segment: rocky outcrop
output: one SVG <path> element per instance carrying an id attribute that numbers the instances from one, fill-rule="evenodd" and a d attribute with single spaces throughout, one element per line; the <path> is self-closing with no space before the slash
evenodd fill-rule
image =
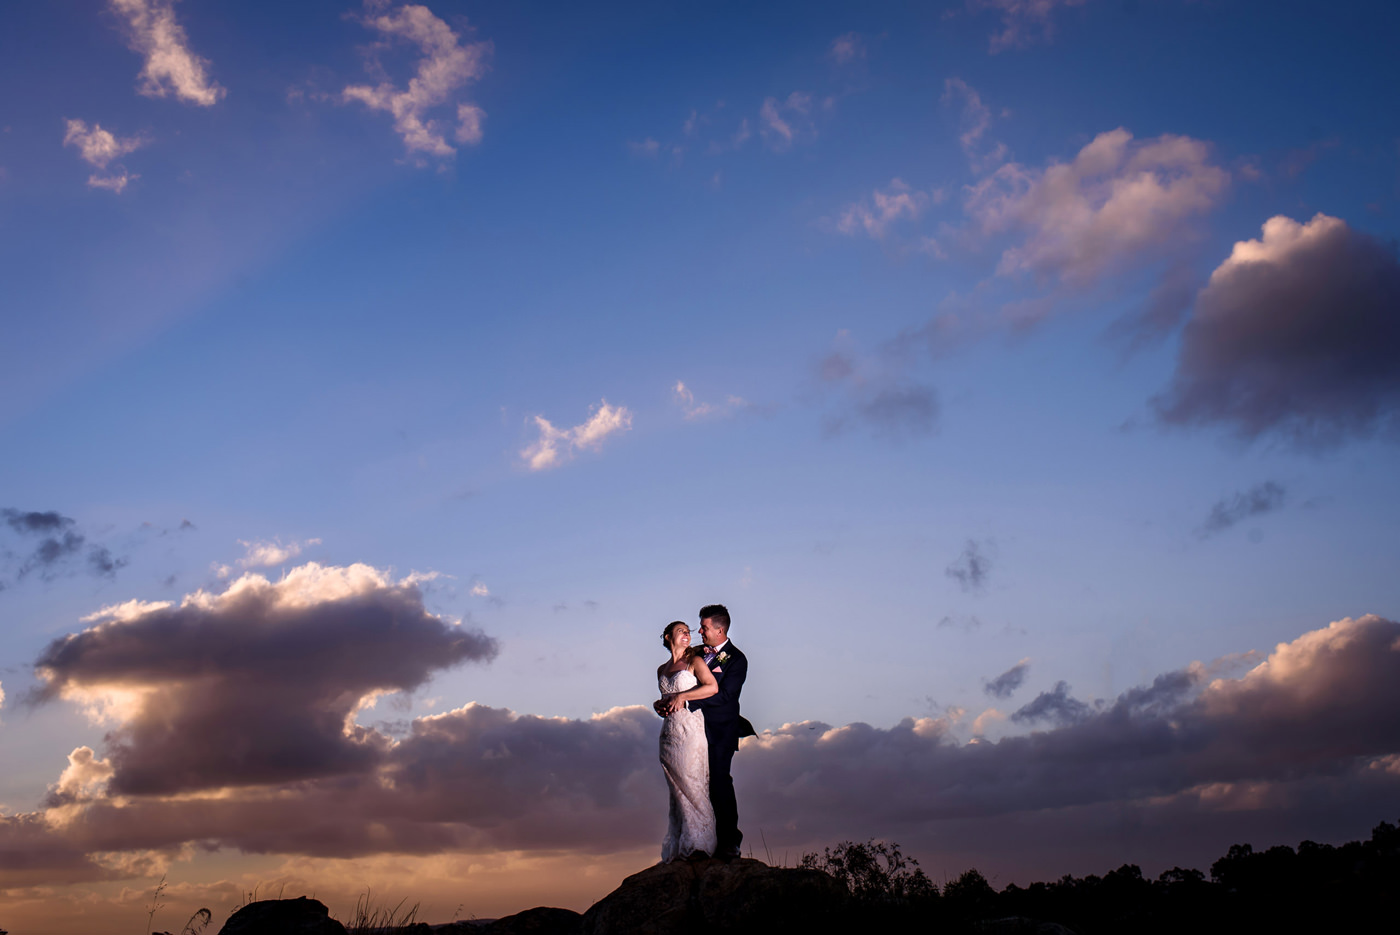
<path id="1" fill-rule="evenodd" d="M 538 907 L 499 919 L 461 921 L 424 928 L 422 935 L 514 935 L 579 935 L 582 917 L 576 912 L 565 909 L 548 907 Z M 420 935 L 417 931 L 407 930 L 404 935 Z"/>
<path id="2" fill-rule="evenodd" d="M 302 896 L 295 899 L 262 900 L 245 905 L 234 913 L 219 931 L 219 935 L 347 935 L 345 927 L 338 921 L 331 919 L 326 906 L 317 900 Z"/>
<path id="3" fill-rule="evenodd" d="M 833 877 L 816 870 L 774 868 L 754 859 L 718 860 L 710 859 L 659 864 L 626 878 L 619 887 L 583 914 L 581 935 L 741 935 L 793 931 L 826 931 L 826 923 L 844 911 L 848 893 Z"/>

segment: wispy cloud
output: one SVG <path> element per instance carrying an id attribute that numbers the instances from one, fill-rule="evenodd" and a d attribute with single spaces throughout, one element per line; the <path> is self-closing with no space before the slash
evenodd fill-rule
<path id="1" fill-rule="evenodd" d="M 1021 687 L 1029 670 L 1030 658 L 1024 658 L 1009 669 L 992 679 L 984 682 L 984 692 L 991 697 L 1004 700 L 1010 697 Z"/>
<path id="2" fill-rule="evenodd" d="M 111 163 L 145 145 L 146 141 L 142 136 L 119 137 L 95 123 L 90 127 L 81 119 L 68 119 L 66 123 L 66 128 L 63 145 L 76 147 L 81 158 L 98 171 L 89 175 L 88 186 L 121 193 L 129 182 L 139 176 L 128 173 L 124 167 L 117 166 L 114 172 L 104 174 Z"/>
<path id="3" fill-rule="evenodd" d="M 1068 683 L 1059 680 L 1051 691 L 1041 693 L 1034 699 L 1011 714 L 1010 718 L 1013 722 L 1024 723 L 1034 723 L 1046 721 L 1062 727 L 1073 725 L 1085 720 L 1092 715 L 1094 709 L 1090 704 L 1071 697 Z"/>
<path id="4" fill-rule="evenodd" d="M 597 450 L 608 437 L 630 430 L 632 422 L 632 413 L 624 406 L 613 407 L 604 400 L 594 410 L 587 421 L 568 429 L 559 429 L 541 415 L 532 418 L 540 434 L 537 440 L 521 450 L 520 455 L 526 466 L 534 472 L 555 467 L 571 459 L 579 449 Z"/>
<path id="5" fill-rule="evenodd" d="M 97 576 L 110 577 L 118 570 L 128 564 L 128 559 L 115 557 L 107 546 L 89 542 L 87 536 L 78 531 L 76 520 L 54 511 L 24 511 L 11 508 L 0 509 L 0 518 L 11 531 L 30 540 L 38 540 L 20 562 L 17 572 L 18 580 L 33 574 L 44 580 L 52 580 L 61 574 L 77 572 L 72 560 L 82 555 L 85 559 L 81 566 Z"/>
<path id="6" fill-rule="evenodd" d="M 780 152 L 788 149 L 797 143 L 808 142 L 816 137 L 816 129 L 812 118 L 813 110 L 812 94 L 795 90 L 783 100 L 773 97 L 766 97 L 759 111 L 760 134 L 771 149 Z"/>
<path id="7" fill-rule="evenodd" d="M 956 581 L 965 592 L 978 593 L 984 590 L 992 565 L 992 558 L 989 553 L 995 545 L 989 540 L 983 543 L 970 538 L 966 543 L 962 552 L 956 560 L 948 565 L 945 571 L 946 576 Z"/>
<path id="8" fill-rule="evenodd" d="M 372 110 L 389 112 L 394 118 L 394 127 L 404 142 L 409 157 L 421 160 L 423 156 L 450 158 L 458 151 L 445 138 L 446 131 L 439 121 L 428 116 L 430 110 L 449 102 L 456 91 L 484 74 L 493 48 L 491 41 L 461 44 L 459 35 L 423 5 L 403 5 L 390 12 L 376 13 L 383 5 L 366 1 L 368 11 L 361 22 L 385 37 L 372 51 L 372 55 L 398 39 L 417 44 L 422 54 L 414 76 L 403 89 L 386 78 L 375 85 L 350 85 L 342 90 L 342 100 L 361 102 Z M 485 111 L 476 105 L 465 101 L 456 107 L 457 125 L 453 138 L 462 145 L 476 145 L 482 138 Z M 375 70 L 383 71 L 376 57 L 371 62 Z"/>
<path id="9" fill-rule="evenodd" d="M 828 55 L 838 65 L 847 65 L 867 57 L 867 45 L 864 39 L 859 33 L 849 32 L 835 38 L 832 43 Z"/>
<path id="10" fill-rule="evenodd" d="M 824 419 L 824 429 L 829 436 L 842 434 L 854 425 L 863 425 L 876 436 L 892 441 L 931 436 L 938 428 L 941 406 L 937 392 L 932 388 L 911 380 L 906 373 L 907 363 L 901 355 L 858 355 L 850 349 L 849 335 L 844 330 L 837 335 L 837 348 L 817 363 L 816 374 L 821 387 L 839 390 L 846 404 Z"/>
<path id="11" fill-rule="evenodd" d="M 673 401 L 681 408 L 685 418 L 692 421 L 731 416 L 740 412 L 757 408 L 754 404 L 736 395 L 728 395 L 722 403 L 698 402 L 692 390 L 682 381 L 678 380 L 673 388 Z"/>
<path id="12" fill-rule="evenodd" d="M 164 97 L 172 93 L 179 99 L 201 106 L 211 106 L 227 94 L 226 90 L 207 75 L 208 61 L 191 51 L 185 31 L 175 18 L 174 0 L 109 0 L 109 7 L 124 19 L 129 47 L 146 58 L 139 77 L 141 81 L 138 91 L 145 96 Z"/>
<path id="13" fill-rule="evenodd" d="M 968 0 L 968 7 L 973 10 L 992 10 L 1000 16 L 1002 25 L 1001 31 L 992 35 L 989 42 L 989 48 L 992 54 L 1012 48 L 1023 48 L 1037 41 L 1047 41 L 1053 37 L 1054 31 L 1052 15 L 1058 7 L 1081 6 L 1086 0 Z"/>
<path id="14" fill-rule="evenodd" d="M 946 106 L 961 100 L 963 106 L 959 142 L 973 170 L 979 173 L 995 167 L 1005 161 L 1009 151 L 1003 142 L 989 143 L 983 139 L 992 122 L 992 114 L 977 91 L 960 78 L 953 77 L 945 80 L 945 88 L 942 101 Z"/>
<path id="15" fill-rule="evenodd" d="M 1214 504 L 1198 532 L 1203 537 L 1222 532 L 1247 519 L 1277 510 L 1285 503 L 1286 489 L 1272 480 L 1256 485 L 1247 491 L 1237 493 Z"/>
<path id="16" fill-rule="evenodd" d="M 875 189 L 870 197 L 848 205 L 841 213 L 834 226 L 841 234 L 852 235 L 863 234 L 877 240 L 882 240 L 892 225 L 901 219 L 916 220 L 930 204 L 941 202 L 944 196 L 942 190 L 935 189 L 931 193 L 913 189 L 900 178 L 893 178 L 885 190 Z"/>

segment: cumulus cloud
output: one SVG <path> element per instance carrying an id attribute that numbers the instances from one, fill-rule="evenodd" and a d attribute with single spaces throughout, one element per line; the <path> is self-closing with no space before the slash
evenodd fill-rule
<path id="1" fill-rule="evenodd" d="M 759 133 L 774 152 L 787 150 L 797 143 L 808 142 L 817 135 L 813 118 L 813 99 L 810 93 L 795 91 L 782 100 L 774 97 L 766 97 L 759 111 Z"/>
<path id="2" fill-rule="evenodd" d="M 631 429 L 632 413 L 625 406 L 612 407 L 604 399 L 586 421 L 569 429 L 559 429 L 542 416 L 534 416 L 534 422 L 540 434 L 537 440 L 521 450 L 520 455 L 529 470 L 538 471 L 553 468 L 571 459 L 578 450 L 587 449 L 598 450 L 608 437 Z"/>
<path id="3" fill-rule="evenodd" d="M 96 718 L 117 723 L 108 740 L 114 794 L 160 794 L 280 782 L 366 770 L 386 755 L 387 739 L 354 723 L 354 713 L 382 693 L 413 691 L 436 671 L 467 661 L 487 661 L 496 654 L 496 642 L 481 633 L 454 626 L 425 611 L 419 589 L 368 566 L 328 567 L 308 562 L 275 583 L 250 572 L 217 593 L 196 591 L 177 605 L 131 603 L 104 608 L 93 627 L 50 643 L 34 664 L 42 683 L 30 701 L 37 704 L 61 697 L 79 703 Z"/>
<path id="4" fill-rule="evenodd" d="M 618 708 L 581 720 L 533 716 L 476 704 L 414 720 L 400 742 L 367 728 L 350 738 L 343 719 L 368 692 L 421 678 L 444 627 L 415 610 L 404 649 L 395 649 L 378 625 L 360 626 L 352 652 L 312 660 L 331 669 L 283 664 L 232 625 L 208 648 L 164 622 L 189 610 L 183 606 L 124 612 L 101 626 L 132 629 L 129 640 L 106 635 L 71 668 L 135 690 L 208 694 L 206 704 L 236 709 L 260 687 L 283 701 L 280 716 L 310 725 L 311 749 L 286 748 L 262 736 L 287 730 L 258 717 L 219 719 L 220 731 L 191 750 L 156 744 L 132 729 L 114 732 L 103 755 L 78 747 L 40 813 L 0 816 L 0 880 L 111 876 L 119 863 L 96 864 L 93 854 L 159 852 L 191 842 L 252 852 L 342 856 L 509 850 L 611 852 L 654 844 L 664 827 L 664 788 L 655 759 L 658 721 L 647 707 Z M 1234 816 L 1313 816 L 1391 808 L 1400 786 L 1393 764 L 1400 749 L 1400 624 L 1376 616 L 1342 620 L 1281 645 L 1241 677 L 1215 677 L 1220 667 L 1194 663 L 1103 703 L 1076 702 L 1063 682 L 1022 709 L 1019 723 L 1047 726 L 997 740 L 966 743 L 961 710 L 884 727 L 801 722 L 763 731 L 744 743 L 734 766 L 746 823 L 784 846 L 884 834 L 946 852 L 952 840 L 980 847 L 1005 830 L 1007 853 L 1043 846 L 1049 870 L 1063 868 L 1066 838 L 1098 837 L 1120 862 L 1124 815 L 1136 826 L 1194 827 L 1196 835 L 1213 834 Z M 290 589 L 253 634 L 289 627 L 297 634 L 328 596 L 353 602 L 403 589 L 371 569 L 357 576 L 343 569 Z M 129 763 L 136 747 L 151 766 L 157 753 L 169 764 L 155 790 L 132 789 Z M 215 745 L 243 756 L 229 777 L 201 758 Z M 178 703 L 161 711 L 182 732 L 196 715 Z M 353 741 L 376 753 L 346 758 L 340 748 Z M 138 702 L 123 725 L 139 724 L 149 709 Z M 319 687 L 298 693 L 289 683 L 309 678 Z M 1001 716 L 984 710 L 973 727 Z"/>
<path id="5" fill-rule="evenodd" d="M 956 581 L 964 592 L 980 593 L 984 588 L 991 569 L 992 559 L 988 552 L 993 544 L 989 541 L 985 544 L 969 538 L 960 556 L 946 567 L 944 575 Z"/>
<path id="6" fill-rule="evenodd" d="M 871 197 L 851 204 L 844 209 L 835 224 L 835 229 L 843 234 L 852 235 L 863 234 L 877 240 L 883 239 L 891 225 L 902 219 L 916 220 L 930 204 L 942 200 L 942 192 L 937 190 L 931 194 L 913 189 L 901 179 L 893 178 L 886 190 L 874 190 Z"/>
<path id="7" fill-rule="evenodd" d="M 174 0 L 109 0 L 109 8 L 124 20 L 130 49 L 144 56 L 145 60 L 140 76 L 139 94 L 154 97 L 164 97 L 172 93 L 179 99 L 201 106 L 211 106 L 227 94 L 226 90 L 208 76 L 207 69 L 210 63 L 190 50 L 185 30 L 175 19 Z"/>
<path id="8" fill-rule="evenodd" d="M 992 35 L 989 42 L 989 51 L 996 53 L 1011 48 L 1023 48 L 1037 41 L 1052 39 L 1054 31 L 1052 15 L 1058 7 L 1081 6 L 1086 0 L 968 0 L 969 8 L 975 11 L 987 10 L 994 11 L 1001 19 L 1001 31 Z"/>
<path id="9" fill-rule="evenodd" d="M 984 682 L 984 692 L 989 696 L 1000 699 L 1007 699 L 1019 689 L 1023 683 L 1029 670 L 1030 659 L 1026 658 L 991 680 Z"/>
<path id="10" fill-rule="evenodd" d="M 416 44 L 422 53 L 414 76 L 403 89 L 386 78 L 375 85 L 350 85 L 342 90 L 342 100 L 360 102 L 371 109 L 391 113 L 395 130 L 402 138 L 410 158 L 421 159 L 424 155 L 448 159 L 457 151 L 445 138 L 446 131 L 439 121 L 428 116 L 430 111 L 449 102 L 458 90 L 484 74 L 493 48 L 491 41 L 461 44 L 459 35 L 424 5 L 406 4 L 388 12 L 375 12 L 383 8 L 380 4 L 366 2 L 368 12 L 361 22 L 384 37 L 376 52 L 398 40 Z M 485 112 L 479 106 L 465 101 L 457 105 L 455 140 L 465 146 L 480 143 Z M 376 58 L 372 63 L 374 71 L 383 71 Z"/>
<path id="11" fill-rule="evenodd" d="M 38 542 L 20 563 L 17 572 L 17 577 L 22 579 L 33 573 L 45 580 L 51 580 L 66 570 L 74 570 L 71 560 L 84 555 L 83 567 L 95 574 L 109 577 L 128 563 L 128 559 L 114 557 L 108 547 L 89 542 L 86 536 L 77 530 L 76 521 L 55 511 L 23 511 L 12 508 L 0 509 L 0 516 L 9 529 L 25 538 L 37 538 Z"/>
<path id="12" fill-rule="evenodd" d="M 1222 532 L 1247 519 L 1274 511 L 1282 506 L 1286 497 L 1286 490 L 1276 482 L 1269 481 L 1256 485 L 1247 491 L 1235 493 L 1232 497 L 1221 500 L 1214 504 L 1200 529 L 1200 535 L 1207 536 Z"/>
<path id="13" fill-rule="evenodd" d="M 1188 137 L 1167 135 L 1137 143 L 1128 131 L 1121 128 L 1100 134 L 1067 163 L 1052 163 L 1043 169 L 1030 169 L 1018 163 L 1008 163 L 968 189 L 967 212 L 984 235 L 1010 234 L 1019 240 L 1002 253 L 997 270 L 1003 277 L 1026 273 L 1075 287 L 1088 287 L 1105 275 L 1176 253 L 1196 234 L 1191 223 L 1215 207 L 1229 183 L 1228 172 L 1209 162 L 1209 145 Z"/>
<path id="14" fill-rule="evenodd" d="M 138 136 L 121 138 L 95 123 L 90 128 L 83 120 L 71 119 L 66 121 L 66 129 L 63 144 L 77 148 L 81 157 L 98 171 L 89 176 L 88 183 L 90 187 L 107 189 L 119 194 L 132 179 L 139 178 L 119 165 L 111 173 L 105 173 L 110 163 L 144 145 L 146 140 Z"/>
<path id="15" fill-rule="evenodd" d="M 1400 315 L 1400 263 L 1393 248 L 1335 218 L 1320 213 L 1304 224 L 1280 215 L 1265 221 L 1262 238 L 1238 242 L 1201 291 L 1186 327 L 1172 383 L 1156 403 L 1159 419 L 1177 425 L 1222 425 L 1246 440 L 1272 434 L 1301 447 L 1320 447 L 1400 430 Z"/>
<path id="16" fill-rule="evenodd" d="M 855 32 L 848 32 L 838 37 L 832 42 L 829 52 L 830 59 L 838 65 L 847 65 L 867 57 L 867 46 L 863 37 Z"/>

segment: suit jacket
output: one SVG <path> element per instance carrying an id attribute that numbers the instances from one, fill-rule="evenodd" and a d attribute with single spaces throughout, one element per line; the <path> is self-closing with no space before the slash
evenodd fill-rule
<path id="1" fill-rule="evenodd" d="M 706 733 L 713 740 L 724 739 L 736 744 L 740 737 L 755 735 L 753 727 L 740 713 L 740 697 L 747 674 L 748 663 L 744 653 L 730 642 L 722 648 L 723 661 L 718 655 L 708 665 L 718 684 L 718 693 L 708 698 L 689 702 L 690 709 L 704 711 Z"/>

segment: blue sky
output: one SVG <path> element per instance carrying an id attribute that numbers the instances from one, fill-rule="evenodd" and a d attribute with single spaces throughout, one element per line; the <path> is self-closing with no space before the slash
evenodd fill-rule
<path id="1" fill-rule="evenodd" d="M 973 0 L 940 4 L 296 4 L 88 0 L 12 9 L 0 38 L 0 274 L 0 416 L 4 647 L 0 654 L 3 813 L 37 816 L 77 747 L 115 765 L 114 796 L 143 714 L 93 721 L 77 694 L 145 684 L 37 667 L 52 642 L 94 627 L 101 607 L 225 594 L 246 573 L 278 581 L 312 561 L 333 576 L 360 562 L 435 620 L 496 640 L 493 652 L 425 669 L 357 719 L 396 744 L 411 720 L 477 704 L 581 724 L 650 700 L 660 627 L 716 599 L 728 604 L 753 669 L 743 708 L 757 726 L 933 723 L 948 746 L 1089 728 L 1084 710 L 1037 722 L 1030 703 L 1072 697 L 1101 713 L 1125 691 L 1199 662 L 1229 680 L 1334 621 L 1399 613 L 1397 471 L 1400 119 L 1388 104 L 1400 11 L 1388 4 Z M 189 863 L 175 838 L 139 849 L 150 861 L 7 881 L 113 894 L 159 869 L 226 890 L 243 875 L 347 881 L 345 867 L 307 869 L 294 842 L 263 849 L 208 833 L 223 849 Z M 755 791 L 750 815 L 786 829 L 793 848 L 876 833 L 911 843 L 924 860 L 1000 867 L 1004 879 L 1106 869 L 1121 836 L 1081 853 L 1026 858 L 939 838 L 940 817 L 827 829 Z M 1143 862 L 1202 860 L 1238 833 L 1360 837 L 1381 817 L 1304 809 L 1284 794 L 1212 825 L 1133 856 Z M 496 890 L 539 902 L 598 899 L 615 869 L 652 859 L 646 824 L 631 837 L 581 849 L 606 865 L 595 884 Z M 457 844 L 430 855 L 508 853 L 501 879 L 576 842 Z M 1354 711 L 1359 757 L 1395 755 L 1400 739 Z M 1084 800 L 1115 809 L 1144 800 L 1136 786 Z M 985 685 L 1024 660 L 1013 694 L 996 698 Z M 55 696 L 34 708 L 24 700 L 47 683 Z M 145 626 L 150 609 L 111 625 Z"/>

